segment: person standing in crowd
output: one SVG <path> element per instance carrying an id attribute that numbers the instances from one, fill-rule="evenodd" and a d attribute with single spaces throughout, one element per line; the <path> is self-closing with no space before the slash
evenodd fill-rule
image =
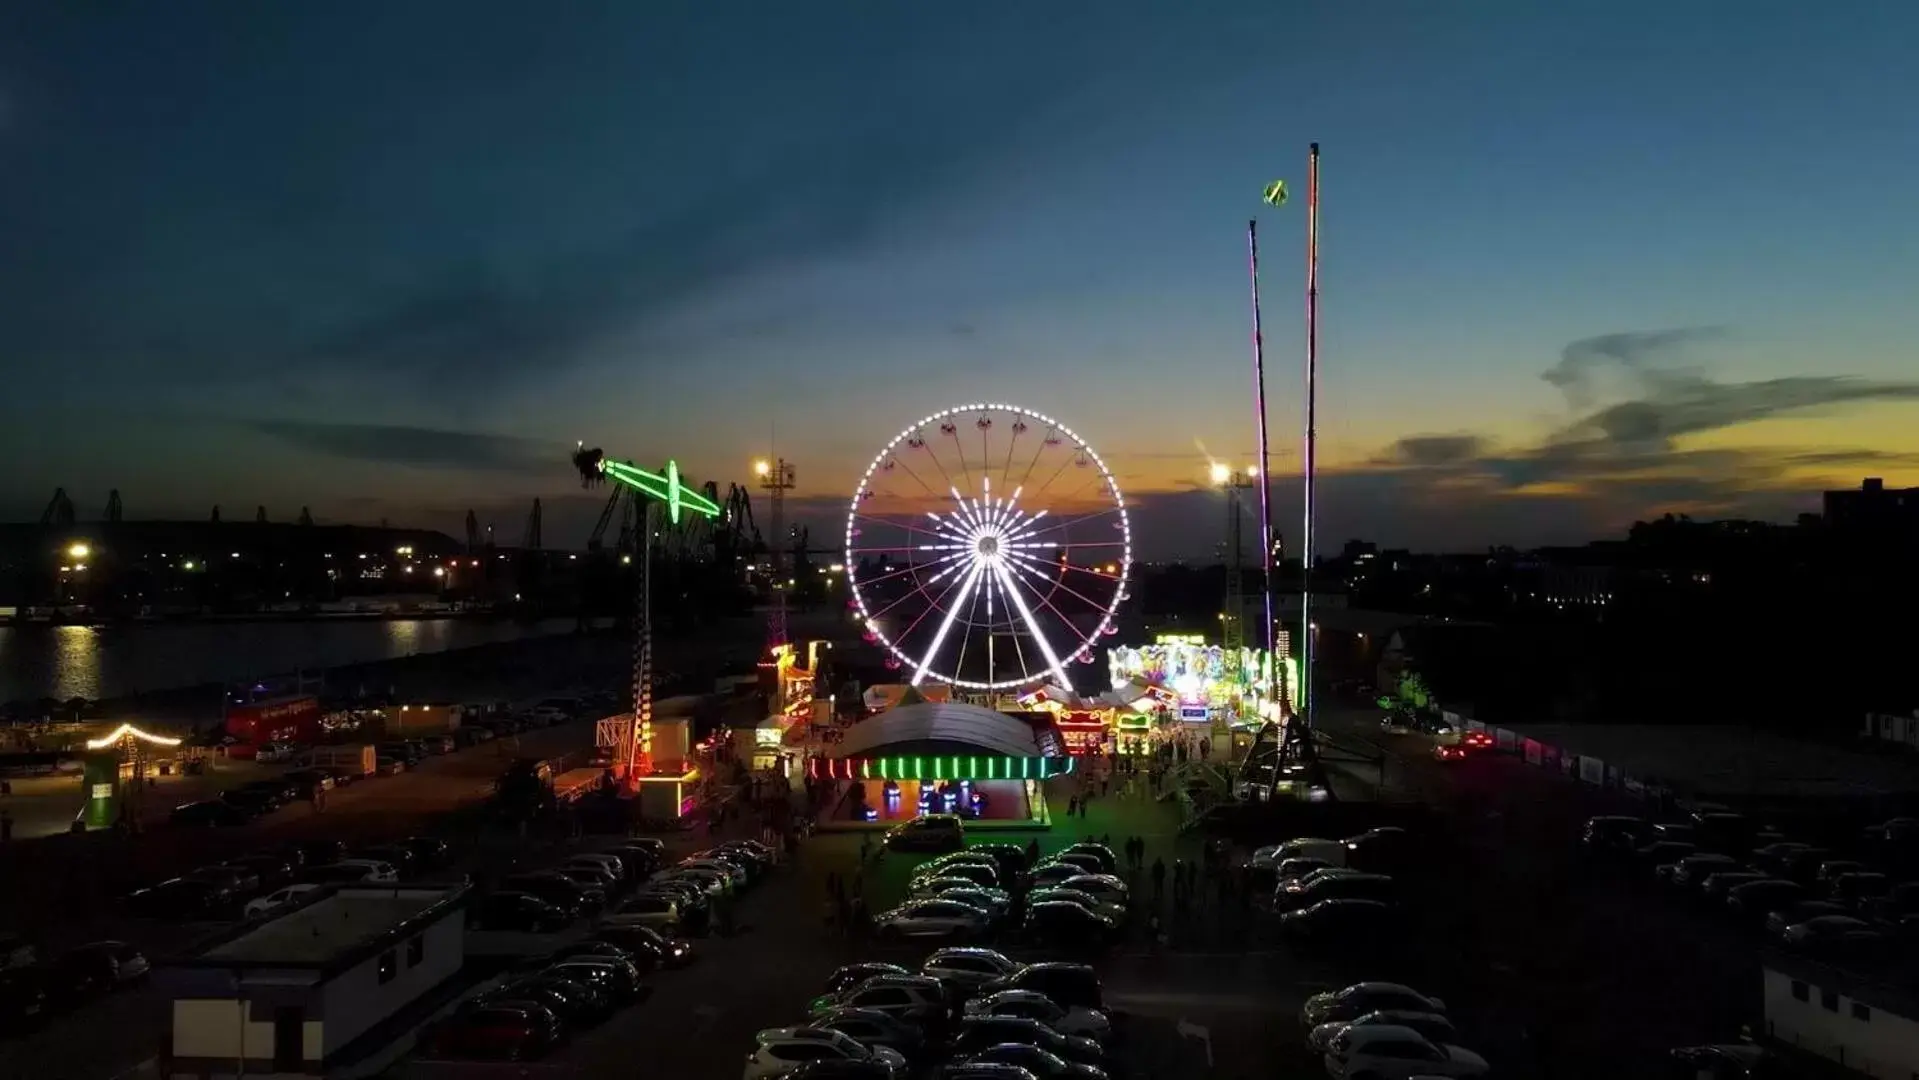
<path id="1" fill-rule="evenodd" d="M 1151 875 L 1153 886 L 1153 899 L 1156 906 L 1161 902 L 1164 896 L 1166 873 L 1167 868 L 1162 858 L 1156 858 L 1151 869 Z"/>

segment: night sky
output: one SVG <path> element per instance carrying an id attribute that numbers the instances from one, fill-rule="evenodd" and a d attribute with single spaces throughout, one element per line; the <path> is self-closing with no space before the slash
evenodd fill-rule
<path id="1" fill-rule="evenodd" d="M 576 438 L 646 464 L 674 455 L 694 478 L 745 479 L 750 460 L 773 449 L 797 462 L 800 498 L 824 526 L 879 446 L 917 417 L 968 400 L 1012 400 L 1061 417 L 1099 448 L 1136 500 L 1144 556 L 1202 554 L 1218 542 L 1218 495 L 1202 489 L 1209 455 L 1247 461 L 1253 450 L 1244 223 L 1260 216 L 1276 471 L 1298 468 L 1306 144 L 1324 144 L 1321 439 L 1327 548 L 1352 535 L 1429 550 L 1584 541 L 1659 512 L 1786 518 L 1867 474 L 1919 485 L 1919 274 L 1915 274 L 1919 6 L 1750 3 L 1466 4 L 719 2 L 120 3 L 26 0 L 0 9 L 0 517 L 33 519 L 58 485 L 92 518 L 118 487 L 131 517 L 270 515 L 456 528 L 468 506 L 513 538 L 534 495 L 548 499 L 548 544 L 579 544 L 592 512 L 565 459 Z M 1269 210 L 1258 194 L 1275 177 L 1291 181 L 1293 204 Z M 1291 480 L 1276 485 L 1286 535 L 1298 500 Z"/>

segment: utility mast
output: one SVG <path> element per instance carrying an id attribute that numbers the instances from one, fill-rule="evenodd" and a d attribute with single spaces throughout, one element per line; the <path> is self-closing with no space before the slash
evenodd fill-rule
<path id="1" fill-rule="evenodd" d="M 795 487 L 795 470 L 792 464 L 782 458 L 770 462 L 763 459 L 755 463 L 754 470 L 761 488 L 769 493 L 771 530 L 766 544 L 770 561 L 771 607 L 769 614 L 767 647 L 769 651 L 788 642 L 787 614 L 788 572 L 787 555 L 788 539 L 786 535 L 784 517 L 784 494 Z"/>

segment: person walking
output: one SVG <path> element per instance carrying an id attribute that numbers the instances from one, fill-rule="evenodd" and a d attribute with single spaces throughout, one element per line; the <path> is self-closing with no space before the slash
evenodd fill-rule
<path id="1" fill-rule="evenodd" d="M 1153 899 L 1156 907 L 1163 900 L 1167 867 L 1162 858 L 1156 858 L 1151 869 L 1151 875 L 1153 886 Z"/>

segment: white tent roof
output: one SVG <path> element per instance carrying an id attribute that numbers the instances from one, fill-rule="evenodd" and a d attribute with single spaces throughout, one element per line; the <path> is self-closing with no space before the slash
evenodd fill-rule
<path id="1" fill-rule="evenodd" d="M 1023 757 L 1042 756 L 1033 728 L 1023 720 L 980 706 L 951 701 L 919 703 L 894 707 L 850 727 L 836 749 L 835 757 L 869 754 L 895 744 L 936 741 L 967 744 L 988 752 Z"/>

